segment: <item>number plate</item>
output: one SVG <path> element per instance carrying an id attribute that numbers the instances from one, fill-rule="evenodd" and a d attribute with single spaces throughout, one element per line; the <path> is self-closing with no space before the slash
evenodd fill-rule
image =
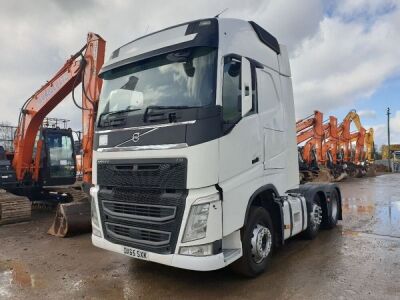
<path id="1" fill-rule="evenodd" d="M 131 257 L 144 260 L 148 260 L 148 253 L 145 251 L 140 250 L 128 247 L 123 247 L 124 254 Z"/>

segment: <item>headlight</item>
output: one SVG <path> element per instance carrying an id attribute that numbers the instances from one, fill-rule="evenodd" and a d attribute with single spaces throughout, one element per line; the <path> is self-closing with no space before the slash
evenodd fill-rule
<path id="1" fill-rule="evenodd" d="M 99 227 L 99 223 L 98 216 L 96 208 L 96 205 L 93 197 L 91 197 L 91 219 L 92 223 L 94 226 Z"/>
<path id="2" fill-rule="evenodd" d="M 192 206 L 187 220 L 185 229 L 184 234 L 182 239 L 182 243 L 196 240 L 201 239 L 206 237 L 207 225 L 210 203 L 220 200 L 219 192 L 211 195 L 197 199 Z"/>
<path id="3" fill-rule="evenodd" d="M 190 213 L 187 221 L 183 238 L 182 242 L 187 242 L 204 238 L 206 237 L 207 224 L 208 218 L 209 209 L 210 203 L 194 205 L 190 208 Z"/>
<path id="4" fill-rule="evenodd" d="M 180 247 L 180 249 L 179 254 L 183 255 L 196 256 L 208 256 L 213 254 L 213 244 L 211 243 L 209 244 L 200 245 L 196 246 Z"/>

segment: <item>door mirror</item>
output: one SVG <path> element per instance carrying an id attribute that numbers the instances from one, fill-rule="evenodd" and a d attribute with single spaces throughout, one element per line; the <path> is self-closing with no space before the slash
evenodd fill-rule
<path id="1" fill-rule="evenodd" d="M 247 59 L 243 57 L 242 59 L 241 76 L 241 91 L 242 97 L 241 112 L 243 118 L 248 112 L 252 111 L 252 95 L 251 74 L 251 65 L 248 59 Z"/>

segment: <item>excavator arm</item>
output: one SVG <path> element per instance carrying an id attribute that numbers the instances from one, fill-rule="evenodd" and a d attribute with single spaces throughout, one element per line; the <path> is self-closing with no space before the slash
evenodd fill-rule
<path id="1" fill-rule="evenodd" d="M 354 163 L 358 164 L 359 163 L 364 160 L 365 156 L 364 146 L 366 130 L 362 127 L 360 127 L 360 130 L 354 133 L 350 134 L 351 140 L 353 142 L 355 141 L 356 143 L 355 148 L 355 152 Z"/>
<path id="2" fill-rule="evenodd" d="M 330 152 L 332 159 L 332 163 L 335 164 L 337 163 L 337 152 L 339 140 L 337 124 L 337 118 L 333 116 L 329 116 L 329 121 L 328 123 L 324 125 L 325 136 L 326 138 L 324 142 L 323 149 L 323 157 L 327 157 L 327 153 Z"/>
<path id="3" fill-rule="evenodd" d="M 92 147 L 93 143 L 94 125 L 96 117 L 97 105 L 100 91 L 103 81 L 96 76 L 104 62 L 105 46 L 105 42 L 99 35 L 89 32 L 86 45 L 68 60 L 60 70 L 56 73 L 54 77 L 50 80 L 26 101 L 23 106 L 20 113 L 18 125 L 14 141 L 14 147 L 15 151 L 12 165 L 18 182 L 26 181 L 28 179 L 34 182 L 38 181 L 38 171 L 40 155 L 37 155 L 33 162 L 32 159 L 35 143 L 36 136 L 41 125 L 44 119 L 78 84 L 82 83 L 82 100 L 83 152 L 83 180 L 87 183 L 91 182 Z"/>
<path id="4" fill-rule="evenodd" d="M 306 142 L 306 143 L 303 149 L 303 156 L 304 160 L 308 163 L 312 160 L 311 153 L 312 149 L 315 149 L 316 151 L 317 160 L 322 161 L 322 146 L 324 137 L 323 118 L 323 114 L 318 111 L 314 111 L 314 115 L 299 121 L 296 124 L 297 140 L 297 144 L 302 144 L 300 143 Z"/>

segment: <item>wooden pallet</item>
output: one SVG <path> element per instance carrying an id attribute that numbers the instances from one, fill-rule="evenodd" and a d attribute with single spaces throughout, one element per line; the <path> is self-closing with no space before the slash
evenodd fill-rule
<path id="1" fill-rule="evenodd" d="M 29 199 L 25 197 L 21 196 L 14 195 L 3 190 L 0 190 L 0 225 L 20 222 L 27 221 L 31 219 L 31 203 Z"/>

